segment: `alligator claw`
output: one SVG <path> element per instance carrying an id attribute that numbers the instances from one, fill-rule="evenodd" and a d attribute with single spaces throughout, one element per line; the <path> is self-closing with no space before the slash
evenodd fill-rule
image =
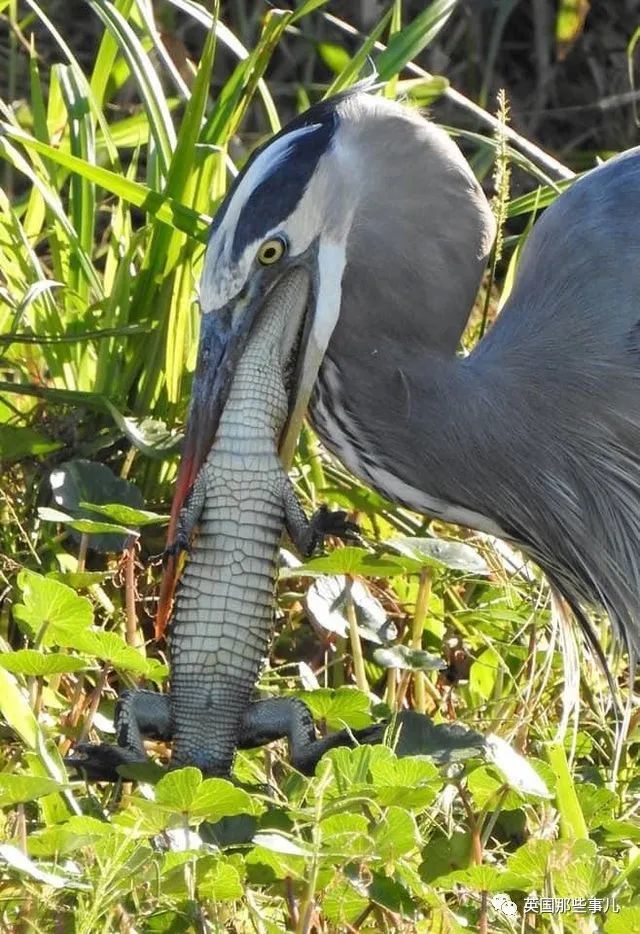
<path id="1" fill-rule="evenodd" d="M 74 754 L 63 759 L 66 767 L 77 772 L 79 777 L 91 782 L 116 782 L 122 780 L 123 776 L 118 771 L 118 767 L 141 763 L 145 762 L 136 751 L 112 744 L 97 744 L 86 743 L 77 745 L 74 749 Z"/>
<path id="2" fill-rule="evenodd" d="M 163 564 L 165 568 L 170 558 L 174 557 L 178 557 L 181 553 L 190 551 L 190 543 L 188 537 L 180 534 L 179 533 L 175 540 L 165 548 L 161 555 Z"/>
<path id="3" fill-rule="evenodd" d="M 324 503 L 313 515 L 310 520 L 310 528 L 316 545 L 321 544 L 325 536 L 334 536 L 347 541 L 360 542 L 361 538 L 359 526 L 346 518 L 348 514 L 345 510 L 330 511 Z"/>

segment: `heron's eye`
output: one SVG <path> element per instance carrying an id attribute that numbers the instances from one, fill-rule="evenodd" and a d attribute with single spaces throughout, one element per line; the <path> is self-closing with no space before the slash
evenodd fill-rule
<path id="1" fill-rule="evenodd" d="M 287 248 L 287 243 L 284 237 L 278 236 L 265 241 L 258 250 L 257 258 L 260 264 L 265 266 L 277 263 L 285 253 Z"/>

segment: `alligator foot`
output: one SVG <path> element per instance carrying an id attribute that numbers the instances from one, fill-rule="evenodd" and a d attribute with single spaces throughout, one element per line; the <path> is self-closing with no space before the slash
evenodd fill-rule
<path id="1" fill-rule="evenodd" d="M 142 764 L 149 762 L 146 756 L 141 758 L 139 753 L 135 750 L 113 744 L 97 744 L 85 743 L 74 746 L 73 755 L 63 759 L 66 767 L 77 772 L 79 776 L 90 782 L 120 782 L 124 777 L 118 772 L 118 767 Z"/>
<path id="2" fill-rule="evenodd" d="M 306 557 L 311 556 L 318 547 L 322 545 L 324 538 L 329 535 L 356 542 L 361 542 L 358 525 L 347 519 L 347 512 L 342 510 L 332 511 L 324 504 L 313 514 L 310 520 L 308 520 L 291 483 L 287 479 L 283 491 L 283 500 L 287 532 L 297 549 Z"/>
<path id="3" fill-rule="evenodd" d="M 313 541 L 312 550 L 322 545 L 326 536 L 334 536 L 346 541 L 361 542 L 359 525 L 347 519 L 348 513 L 343 510 L 332 511 L 324 504 L 318 508 L 309 521 L 309 531 Z"/>
<path id="4" fill-rule="evenodd" d="M 163 552 L 159 556 L 162 560 L 163 566 L 166 566 L 172 557 L 177 557 L 184 552 L 190 552 L 190 541 L 189 536 L 184 533 L 179 532 L 173 542 L 167 545 Z"/>

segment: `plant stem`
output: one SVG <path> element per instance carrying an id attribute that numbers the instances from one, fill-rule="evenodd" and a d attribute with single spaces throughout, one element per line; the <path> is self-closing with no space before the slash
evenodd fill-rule
<path id="1" fill-rule="evenodd" d="M 349 631 L 355 677 L 358 689 L 368 694 L 369 688 L 364 665 L 364 660 L 361 641 L 358 629 L 355 607 L 352 595 L 352 586 L 353 580 L 352 576 L 347 575 L 347 582 L 346 591 L 347 595 L 346 610 L 349 627 Z"/>
<path id="2" fill-rule="evenodd" d="M 417 598 L 412 626 L 411 643 L 411 649 L 422 649 L 422 638 L 428 605 L 430 599 L 433 579 L 429 568 L 423 567 L 420 574 Z M 417 670 L 413 675 L 415 695 L 415 708 L 420 713 L 426 713 L 425 673 Z"/>

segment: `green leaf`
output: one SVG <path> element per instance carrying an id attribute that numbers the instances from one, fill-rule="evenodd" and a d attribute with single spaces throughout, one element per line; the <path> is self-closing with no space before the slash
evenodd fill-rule
<path id="1" fill-rule="evenodd" d="M 568 764 L 565 750 L 560 743 L 550 742 L 545 745 L 547 760 L 557 778 L 557 782 L 555 791 L 557 808 L 560 814 L 560 829 L 561 837 L 568 840 L 588 840 L 588 831 L 585 819 L 582 812 Z"/>
<path id="2" fill-rule="evenodd" d="M 0 667 L 0 712 L 7 723 L 22 739 L 30 749 L 35 750 L 38 744 L 39 734 L 39 727 L 26 698 L 12 674 Z"/>
<path id="3" fill-rule="evenodd" d="M 435 75 L 428 78 L 418 78 L 398 82 L 397 89 L 398 95 L 402 95 L 407 94 L 411 101 L 416 105 L 420 107 L 427 107 L 444 94 L 450 85 L 449 80 L 443 76 Z"/>
<path id="4" fill-rule="evenodd" d="M 191 767 L 169 771 L 156 785 L 156 805 L 170 812 L 186 814 L 196 818 L 206 819 L 212 822 L 237 815 L 258 813 L 259 809 L 246 791 L 234 786 L 231 782 L 220 778 L 203 779 L 199 769 Z"/>
<path id="5" fill-rule="evenodd" d="M 369 725 L 373 721 L 369 712 L 370 705 L 368 696 L 355 688 L 345 686 L 336 690 L 328 689 L 322 689 L 306 692 L 297 692 L 296 696 L 308 706 L 315 720 L 324 720 L 330 729 L 340 730 L 346 726 L 356 729 L 362 728 Z"/>
<path id="6" fill-rule="evenodd" d="M 103 515 L 123 525 L 130 526 L 145 526 L 157 524 L 166 524 L 169 520 L 169 516 L 161 515 L 145 510 L 133 508 L 124 504 L 117 503 L 109 504 L 98 504 L 81 501 L 79 507 Z"/>
<path id="7" fill-rule="evenodd" d="M 475 549 L 465 543 L 457 541 L 449 541 L 432 538 L 408 537 L 394 537 L 384 543 L 409 558 L 426 566 L 440 566 L 470 574 L 485 576 L 489 574 L 489 568 L 484 560 Z"/>
<path id="8" fill-rule="evenodd" d="M 368 827 L 368 820 L 364 815 L 346 812 L 342 812 L 322 819 L 318 827 L 322 841 L 323 857 L 337 863 L 338 859 L 346 858 L 352 860 L 358 857 L 365 858 L 371 853 L 373 844 Z"/>
<path id="9" fill-rule="evenodd" d="M 117 831 L 116 825 L 102 821 L 90 816 L 79 815 L 73 816 L 63 823 L 29 835 L 28 842 L 28 847 L 30 856 L 51 857 L 59 857 L 76 852 L 82 847 L 89 846 L 102 839 L 113 836 Z"/>
<path id="10" fill-rule="evenodd" d="M 396 668 L 417 671 L 425 671 L 444 670 L 448 665 L 439 657 L 420 649 L 414 649 L 404 645 L 397 645 L 392 647 L 378 648 L 374 650 L 373 656 L 376 663 L 385 668 L 391 669 Z"/>
<path id="11" fill-rule="evenodd" d="M 64 584 L 31 571 L 23 570 L 18 576 L 18 586 L 22 592 L 24 602 L 15 606 L 13 612 L 15 617 L 26 630 L 32 639 L 43 645 L 74 646 L 76 638 L 93 624 L 93 609 L 89 600 L 80 596 Z"/>
<path id="12" fill-rule="evenodd" d="M 48 871 L 41 868 L 18 848 L 9 844 L 2 844 L 0 848 L 0 861 L 4 861 L 12 868 L 19 873 L 24 874 L 50 887 L 59 889 L 66 888 L 79 888 L 87 890 L 92 888 L 87 884 L 83 884 L 69 877 L 65 877 Z"/>
<path id="13" fill-rule="evenodd" d="M 333 930 L 345 930 L 345 925 L 351 925 L 369 905 L 369 898 L 359 892 L 349 880 L 337 876 L 322 894 L 322 903 L 323 913 L 329 922 L 336 926 Z"/>
<path id="14" fill-rule="evenodd" d="M 420 837 L 414 817 L 401 807 L 393 806 L 387 810 L 381 821 L 377 823 L 373 833 L 374 843 L 377 853 L 386 861 L 393 861 L 417 848 L 420 843 Z"/>
<path id="15" fill-rule="evenodd" d="M 498 672 L 504 665 L 502 658 L 494 648 L 490 647 L 482 652 L 472 663 L 469 676 L 469 689 L 485 701 L 490 699 L 495 688 Z"/>
<path id="16" fill-rule="evenodd" d="M 373 577 L 391 577 L 406 573 L 419 573 L 422 565 L 418 562 L 392 555 L 374 556 L 364 549 L 355 547 L 344 547 L 336 550 L 329 555 L 311 559 L 296 568 L 289 568 L 282 570 L 280 576 L 284 578 L 307 576 L 346 574 Z"/>
<path id="17" fill-rule="evenodd" d="M 6 807 L 19 803 L 31 801 L 60 790 L 58 783 L 49 778 L 27 775 L 8 773 L 0 773 L 0 807 Z"/>
<path id="18" fill-rule="evenodd" d="M 320 57 L 326 66 L 335 74 L 340 74 L 348 65 L 350 61 L 350 57 L 344 46 L 333 43 L 323 42 L 317 45 L 318 52 Z"/>
<path id="19" fill-rule="evenodd" d="M 548 799 L 554 797 L 543 780 L 526 758 L 519 754 L 500 737 L 491 734 L 486 737 L 486 757 L 501 773 L 511 788 L 523 795 L 546 798 Z"/>
<path id="20" fill-rule="evenodd" d="M 367 889 L 369 897 L 372 901 L 393 912 L 411 920 L 415 919 L 418 908 L 407 889 L 394 879 L 380 873 L 374 872 L 370 883 Z"/>
<path id="21" fill-rule="evenodd" d="M 0 461 L 10 462 L 22 459 L 29 456 L 40 456 L 49 453 L 62 447 L 62 443 L 53 441 L 47 438 L 30 428 L 11 425 L 0 425 Z"/>
<path id="22" fill-rule="evenodd" d="M 129 646 L 119 634 L 112 632 L 84 630 L 76 634 L 72 641 L 66 644 L 88 655 L 108 663 L 116 669 L 146 674 L 149 668 L 149 662 L 136 648 Z"/>
<path id="23" fill-rule="evenodd" d="M 118 535 L 118 541 L 122 542 L 130 536 L 137 536 L 137 532 L 126 527 L 112 523 L 102 522 L 91 519 L 76 519 L 59 510 L 48 507 L 39 507 L 38 514 L 42 520 L 60 523 L 65 525 L 77 532 L 89 534 L 97 537 L 102 536 L 104 537 Z"/>
<path id="24" fill-rule="evenodd" d="M 90 667 L 90 663 L 85 659 L 74 656 L 55 653 L 42 654 L 42 652 L 30 649 L 23 649 L 12 652 L 0 652 L 0 667 L 17 674 L 32 676 L 44 676 L 56 673 L 63 673 L 84 670 Z"/>
<path id="25" fill-rule="evenodd" d="M 226 861 L 219 859 L 211 866 L 207 866 L 206 870 L 201 879 L 198 871 L 197 893 L 199 898 L 213 899 L 215 902 L 241 899 L 244 894 L 244 888 L 240 874 L 237 868 Z"/>
<path id="26" fill-rule="evenodd" d="M 616 913 L 610 911 L 607 915 L 604 927 L 605 934 L 630 934 L 633 930 L 640 931 L 640 906 L 625 906 Z"/>
<path id="27" fill-rule="evenodd" d="M 425 10 L 416 16 L 412 22 L 391 37 L 386 50 L 379 55 L 375 65 L 381 80 L 388 80 L 401 71 L 404 66 L 418 55 L 435 37 L 446 23 L 456 5 L 457 0 L 435 0 Z"/>
<path id="28" fill-rule="evenodd" d="M 411 757 L 399 758 L 386 748 L 386 757 L 379 755 L 371 762 L 370 771 L 378 799 L 384 805 L 397 805 L 409 810 L 422 809 L 432 804 L 443 784 L 439 771 L 433 763 L 423 758 Z"/>
<path id="29" fill-rule="evenodd" d="M 0 122 L 0 131 L 28 149 L 38 153 L 78 175 L 89 179 L 99 186 L 141 209 L 164 224 L 174 229 L 180 230 L 203 243 L 207 240 L 211 224 L 211 218 L 201 214 L 153 189 L 127 178 L 123 175 L 100 166 L 88 163 L 64 150 L 54 147 L 35 139 L 22 131 L 4 122 Z"/>
<path id="30" fill-rule="evenodd" d="M 115 475 L 106 465 L 82 459 L 65 462 L 55 468 L 49 476 L 55 506 L 71 515 L 74 521 L 71 525 L 82 532 L 93 533 L 90 540 L 91 547 L 101 552 L 116 552 L 121 551 L 130 532 L 127 528 L 95 523 L 95 518 L 82 504 L 88 502 L 99 505 L 110 504 L 121 504 L 139 511 L 145 504 L 141 493 L 137 486 Z M 112 534 L 117 531 L 121 534 Z"/>

